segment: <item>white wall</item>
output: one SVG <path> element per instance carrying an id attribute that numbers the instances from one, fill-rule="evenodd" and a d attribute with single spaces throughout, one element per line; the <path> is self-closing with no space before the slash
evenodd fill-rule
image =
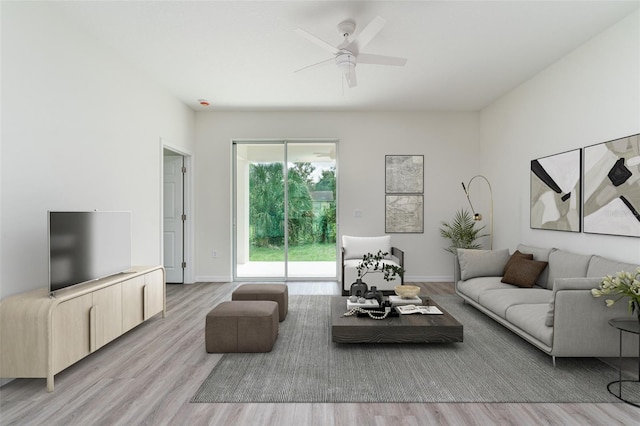
<path id="1" fill-rule="evenodd" d="M 629 262 L 640 263 L 640 238 L 538 230 L 531 230 L 529 224 L 530 160 L 638 133 L 640 128 L 640 14 L 636 12 L 596 37 L 541 73 L 481 111 L 481 156 L 482 170 L 494 183 L 496 227 L 496 246 L 514 248 L 519 242 L 567 249 L 581 253 L 593 253 Z"/>
<path id="2" fill-rule="evenodd" d="M 0 297 L 48 286 L 47 237 L 47 210 L 131 210 L 133 238 L 132 258 L 133 264 L 160 264 L 161 137 L 188 151 L 193 151 L 194 112 L 153 83 L 106 47 L 64 19 L 45 2 L 2 2 L 2 77 L 1 232 Z"/>
<path id="3" fill-rule="evenodd" d="M 425 234 L 392 234 L 392 243 L 406 251 L 406 280 L 434 280 L 451 279 L 453 274 L 452 256 L 443 250 L 447 242 L 440 237 L 438 229 L 442 220 L 449 221 L 456 210 L 467 205 L 460 183 L 466 181 L 478 171 L 478 113 L 411 113 L 283 112 L 279 113 L 257 112 L 198 112 L 196 116 L 196 250 L 196 281 L 224 281 L 232 278 L 231 190 L 231 141 L 235 139 L 288 138 L 338 138 L 339 218 L 340 233 L 354 235 L 381 235 L 385 233 L 384 190 L 384 163 L 386 154 L 425 155 Z M 362 218 L 353 217 L 356 209 L 362 210 Z M 218 259 L 210 257 L 213 250 L 218 251 Z"/>

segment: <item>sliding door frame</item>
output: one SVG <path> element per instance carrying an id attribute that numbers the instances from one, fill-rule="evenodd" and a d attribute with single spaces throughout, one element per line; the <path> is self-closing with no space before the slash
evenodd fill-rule
<path id="1" fill-rule="evenodd" d="M 334 201 L 336 205 L 336 256 L 335 277 L 318 277 L 310 278 L 314 281 L 336 281 L 339 275 L 338 268 L 340 253 L 338 241 L 339 231 L 339 189 L 338 154 L 339 140 L 334 138 L 296 138 L 294 139 L 235 139 L 231 141 L 232 145 L 232 213 L 232 271 L 233 281 L 302 281 L 300 277 L 289 278 L 289 262 L 288 258 L 289 234 L 287 222 L 284 226 L 284 277 L 238 277 L 238 228 L 237 217 L 238 213 L 237 162 L 237 146 L 245 144 L 252 145 L 275 145 L 279 144 L 283 145 L 283 164 L 284 204 L 285 222 L 289 219 L 288 192 L 288 145 L 298 143 L 333 143 L 335 147 L 335 163 L 336 195 Z"/>

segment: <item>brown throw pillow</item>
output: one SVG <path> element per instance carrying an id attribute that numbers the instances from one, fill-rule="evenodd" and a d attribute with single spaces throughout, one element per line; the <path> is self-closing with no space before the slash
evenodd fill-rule
<path id="1" fill-rule="evenodd" d="M 501 282 L 527 288 L 532 288 L 539 275 L 541 274 L 548 264 L 548 262 L 531 260 L 522 258 L 517 258 L 510 267 L 509 267 L 501 281 Z"/>
<path id="2" fill-rule="evenodd" d="M 516 250 L 511 256 L 508 261 L 503 271 L 503 276 L 506 275 L 507 270 L 511 267 L 510 266 L 514 264 L 518 258 L 521 258 L 529 260 L 533 260 L 533 254 L 523 253 L 518 250 Z"/>

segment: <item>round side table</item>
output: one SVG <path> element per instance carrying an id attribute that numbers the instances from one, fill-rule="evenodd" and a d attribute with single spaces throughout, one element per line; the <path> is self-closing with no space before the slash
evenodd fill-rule
<path id="1" fill-rule="evenodd" d="M 608 391 L 614 396 L 620 400 L 633 406 L 640 407 L 640 401 L 632 401 L 625 399 L 622 395 L 622 382 L 630 382 L 635 383 L 640 387 L 640 359 L 639 357 L 638 373 L 638 380 L 622 379 L 622 346 L 623 333 L 631 333 L 640 336 L 640 321 L 633 319 L 611 319 L 608 323 L 613 327 L 619 330 L 620 335 L 619 338 L 619 375 L 618 380 L 610 382 L 607 386 Z M 618 386 L 618 390 L 617 395 L 612 389 L 612 387 L 617 384 Z M 640 337 L 639 339 L 639 355 L 640 357 Z"/>

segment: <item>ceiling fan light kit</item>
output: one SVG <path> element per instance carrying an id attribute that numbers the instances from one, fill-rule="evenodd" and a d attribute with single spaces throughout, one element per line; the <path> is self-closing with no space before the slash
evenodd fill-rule
<path id="1" fill-rule="evenodd" d="M 358 62 L 358 57 L 361 57 L 360 63 L 391 66 L 404 66 L 408 59 L 404 58 L 373 54 L 359 53 L 366 46 L 384 26 L 386 21 L 379 16 L 373 19 L 352 41 L 350 38 L 354 33 L 356 28 L 356 24 L 354 20 L 345 20 L 339 23 L 337 27 L 343 38 L 343 42 L 335 47 L 329 43 L 300 28 L 296 29 L 296 33 L 334 55 L 336 65 L 344 76 L 349 88 L 357 86 L 357 82 L 355 68 Z M 327 59 L 315 64 L 306 66 L 295 72 L 313 68 L 327 63 L 331 59 Z"/>
<path id="2" fill-rule="evenodd" d="M 356 25 L 355 21 L 351 20 L 346 20 L 339 23 L 337 27 L 340 33 L 346 38 L 350 36 L 354 33 L 356 26 Z"/>

